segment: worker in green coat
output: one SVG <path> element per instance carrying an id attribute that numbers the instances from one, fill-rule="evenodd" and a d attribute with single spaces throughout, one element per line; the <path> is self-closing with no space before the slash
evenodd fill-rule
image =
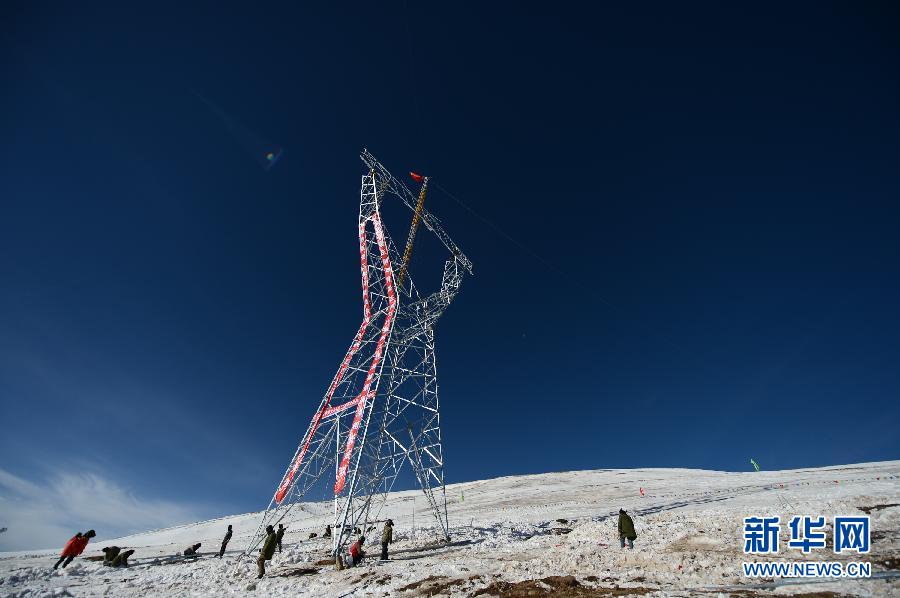
<path id="1" fill-rule="evenodd" d="M 388 546 L 392 541 L 393 520 L 389 519 L 385 523 L 382 535 L 381 548 L 381 560 L 388 560 Z"/>
<path id="2" fill-rule="evenodd" d="M 267 537 L 266 537 L 257 562 L 259 574 L 258 575 L 258 579 L 263 577 L 265 573 L 265 561 L 271 560 L 275 552 L 277 545 L 277 537 L 273 526 L 269 525 L 266 528 Z"/>
<path id="3" fill-rule="evenodd" d="M 108 566 L 112 564 L 113 561 L 116 557 L 121 552 L 121 548 L 116 546 L 102 548 L 102 552 L 104 553 L 103 564 Z"/>
<path id="4" fill-rule="evenodd" d="M 135 551 L 131 549 L 120 553 L 115 557 L 111 563 L 111 567 L 122 567 L 129 568 L 128 559 Z"/>
<path id="5" fill-rule="evenodd" d="M 625 548 L 626 539 L 628 542 L 628 547 L 633 550 L 633 541 L 637 538 L 633 521 L 624 509 L 619 509 L 618 530 L 620 538 L 621 547 Z"/>

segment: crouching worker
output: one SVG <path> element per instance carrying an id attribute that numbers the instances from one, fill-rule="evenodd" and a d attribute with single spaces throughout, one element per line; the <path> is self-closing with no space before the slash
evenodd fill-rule
<path id="1" fill-rule="evenodd" d="M 55 570 L 62 563 L 64 569 L 75 557 L 81 555 L 91 538 L 96 537 L 95 530 L 90 530 L 84 534 L 79 532 L 68 541 L 64 547 L 59 559 L 53 568 Z"/>
<path id="2" fill-rule="evenodd" d="M 106 547 L 102 548 L 102 552 L 104 553 L 103 564 L 109 566 L 112 564 L 113 560 L 117 557 L 121 550 L 121 548 L 116 546 Z"/>
<path id="3" fill-rule="evenodd" d="M 118 568 L 121 567 L 128 568 L 128 558 L 135 552 L 132 548 L 123 552 L 120 552 L 112 561 L 110 566 Z"/>
<path id="4" fill-rule="evenodd" d="M 183 555 L 186 556 L 196 556 L 200 547 L 201 547 L 201 543 L 197 543 L 188 548 L 184 550 Z"/>
<path id="5" fill-rule="evenodd" d="M 620 509 L 618 523 L 618 528 L 621 547 L 625 549 L 625 544 L 627 539 L 629 549 L 634 549 L 634 544 L 633 543 L 636 538 L 636 534 L 632 518 L 628 515 L 624 509 Z"/>
<path id="6" fill-rule="evenodd" d="M 277 544 L 277 538 L 276 533 L 270 524 L 266 528 L 267 535 L 262 548 L 258 560 L 257 558 L 258 572 L 257 580 L 265 575 L 265 561 L 271 560 L 274 554 Z"/>
<path id="7" fill-rule="evenodd" d="M 362 548 L 365 540 L 364 536 L 360 536 L 358 540 L 351 545 L 349 551 L 349 566 L 353 567 L 359 564 L 365 556 L 365 552 Z"/>

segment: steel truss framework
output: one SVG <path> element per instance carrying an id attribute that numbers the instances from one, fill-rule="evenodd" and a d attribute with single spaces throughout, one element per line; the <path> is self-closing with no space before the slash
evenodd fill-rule
<path id="1" fill-rule="evenodd" d="M 363 302 L 363 321 L 298 446 L 246 552 L 251 555 L 264 537 L 265 527 L 283 520 L 327 474 L 335 473 L 333 555 L 343 554 L 355 528 L 363 530 L 378 519 L 385 501 L 404 465 L 409 463 L 445 538 L 450 541 L 444 480 L 435 349 L 434 325 L 457 294 L 464 275 L 472 272 L 472 264 L 446 234 L 437 219 L 425 209 L 409 189 L 381 165 L 366 149 L 360 156 L 369 171 L 362 177 L 358 226 Z M 421 295 L 383 224 L 379 208 L 384 200 L 393 196 L 418 215 L 418 219 L 449 251 L 440 289 L 430 295 Z"/>

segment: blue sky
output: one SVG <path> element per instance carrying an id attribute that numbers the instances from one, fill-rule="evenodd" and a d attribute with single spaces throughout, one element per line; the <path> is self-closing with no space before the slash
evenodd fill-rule
<path id="1" fill-rule="evenodd" d="M 769 470 L 898 458 L 900 414 L 900 235 L 900 136 L 897 7 L 889 3 L 666 7 L 651 4 L 637 8 L 458 4 L 428 8 L 400 3 L 309 8 L 275 2 L 253 7 L 13 2 L 2 7 L 0 123 L 0 462 L 0 549 L 55 546 L 80 528 L 96 527 L 102 535 L 264 508 L 358 325 L 360 314 L 356 230 L 361 147 L 367 147 L 396 173 L 422 171 L 477 212 L 476 217 L 436 188 L 427 201 L 476 267 L 437 329 L 447 481 L 584 468 L 660 466 L 744 470 L 751 456 Z M 422 239 L 411 272 L 427 281 L 439 252 Z M 268 172 L 250 155 L 258 143 L 278 143 L 285 152 Z"/>

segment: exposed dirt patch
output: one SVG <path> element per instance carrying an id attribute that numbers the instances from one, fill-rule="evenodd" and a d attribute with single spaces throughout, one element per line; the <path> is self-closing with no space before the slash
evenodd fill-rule
<path id="1" fill-rule="evenodd" d="M 386 584 L 390 581 L 391 577 L 390 575 L 380 575 L 373 572 L 368 572 L 359 577 L 354 583 L 354 585 L 362 582 L 361 588 L 366 588 L 373 585 L 377 586 Z"/>
<path id="2" fill-rule="evenodd" d="M 593 588 L 582 585 L 574 576 L 551 576 L 537 580 L 529 580 L 518 582 L 495 581 L 486 587 L 475 591 L 470 597 L 485 595 L 507 598 L 534 598 L 548 596 L 564 598 L 593 598 L 642 595 L 658 591 L 654 589 L 643 587 L 621 588 L 617 586 L 609 588 Z"/>
<path id="3" fill-rule="evenodd" d="M 425 584 L 437 582 L 448 579 L 445 577 L 433 576 L 428 577 L 411 583 L 398 589 L 399 592 L 410 591 L 416 589 Z"/>
<path id="4" fill-rule="evenodd" d="M 282 571 L 272 577 L 293 577 L 316 574 L 319 572 L 316 568 L 302 567 L 297 567 L 299 568 L 290 569 L 286 571 Z"/>
<path id="5" fill-rule="evenodd" d="M 887 570 L 896 570 L 900 569 L 900 557 L 894 556 L 873 560 L 872 562 L 877 565 Z"/>
<path id="6" fill-rule="evenodd" d="M 451 578 L 443 576 L 431 576 L 409 584 L 396 591 L 401 592 L 418 590 L 417 594 L 429 596 L 436 594 L 447 593 L 448 589 L 454 588 L 483 580 L 481 576 L 475 576 L 468 578 Z"/>
<path id="7" fill-rule="evenodd" d="M 860 506 L 857 508 L 867 514 L 871 514 L 874 510 L 875 511 L 881 510 L 893 507 L 900 507 L 900 504 L 896 503 L 890 504 L 885 504 L 869 506 Z"/>
<path id="8" fill-rule="evenodd" d="M 335 562 L 333 558 L 329 558 L 325 559 L 322 559 L 317 561 L 312 564 L 315 566 L 324 566 L 331 565 L 333 566 Z"/>

